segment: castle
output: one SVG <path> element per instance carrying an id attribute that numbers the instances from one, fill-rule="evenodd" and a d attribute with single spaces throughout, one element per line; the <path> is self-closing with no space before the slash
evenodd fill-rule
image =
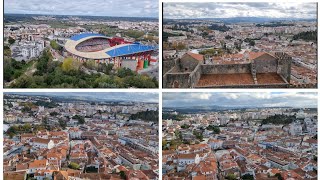
<path id="1" fill-rule="evenodd" d="M 175 57 L 172 57 L 163 61 L 163 87 L 166 88 L 286 88 L 290 86 L 291 66 L 292 58 L 285 53 L 281 52 L 277 52 L 274 54 L 263 52 L 247 52 L 243 54 L 244 61 L 237 63 L 233 61 L 223 61 L 226 63 L 219 63 L 202 55 L 189 52 L 187 52 L 179 58 Z"/>

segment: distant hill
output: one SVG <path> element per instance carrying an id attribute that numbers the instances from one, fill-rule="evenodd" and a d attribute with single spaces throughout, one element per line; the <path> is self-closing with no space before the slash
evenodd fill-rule
<path id="1" fill-rule="evenodd" d="M 311 19 L 293 18 L 279 18 L 261 17 L 235 17 L 231 18 L 196 18 L 180 19 L 176 19 L 177 20 L 205 20 L 221 22 L 228 23 L 241 23 L 239 22 L 246 23 L 244 22 L 253 23 L 265 23 L 270 22 L 289 21 L 317 21 L 317 19 Z M 175 19 L 167 19 L 162 20 L 165 22 L 171 21 L 175 21 Z"/>
<path id="2" fill-rule="evenodd" d="M 202 113 L 209 112 L 214 112 L 232 110 L 239 110 L 256 109 L 275 108 L 292 108 L 290 107 L 254 107 L 256 106 L 248 107 L 235 107 L 229 106 L 231 107 L 218 106 L 212 105 L 214 106 L 197 106 L 179 107 L 163 107 L 163 112 L 172 112 L 176 111 L 182 114 Z"/>
<path id="3" fill-rule="evenodd" d="M 4 23 L 14 22 L 23 21 L 29 21 L 34 20 L 32 17 L 48 16 L 56 18 L 56 20 L 60 20 L 71 17 L 76 18 L 74 17 L 79 18 L 82 20 L 89 20 L 100 21 L 98 20 L 105 21 L 130 21 L 134 22 L 149 21 L 153 21 L 157 22 L 158 20 L 158 18 L 145 17 L 122 17 L 102 16 L 90 16 L 70 15 L 55 15 L 35 14 L 13 14 L 5 13 L 4 16 Z"/>

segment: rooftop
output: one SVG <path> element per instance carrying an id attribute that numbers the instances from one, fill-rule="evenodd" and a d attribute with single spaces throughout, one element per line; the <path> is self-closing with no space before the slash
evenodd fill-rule
<path id="1" fill-rule="evenodd" d="M 197 85 L 199 87 L 206 86 L 210 86 L 229 85 L 237 85 L 254 84 L 254 82 L 251 74 L 249 73 L 240 73 L 238 74 L 202 74 L 200 78 Z"/>
<path id="2" fill-rule="evenodd" d="M 276 73 L 257 73 L 257 78 L 258 84 L 270 84 L 285 83 L 283 79 L 282 80 L 281 76 Z"/>

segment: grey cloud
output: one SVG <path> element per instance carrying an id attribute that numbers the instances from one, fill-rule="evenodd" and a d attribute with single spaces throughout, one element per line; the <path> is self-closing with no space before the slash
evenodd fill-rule
<path id="1" fill-rule="evenodd" d="M 299 107 L 317 107 L 317 93 L 163 93 L 163 103 L 164 107 L 182 107 L 187 105 L 190 106 L 207 106 L 211 105 L 226 106 L 249 107 L 247 106 L 263 107 L 275 105 Z"/>
<path id="2" fill-rule="evenodd" d="M 118 0 L 114 1 L 102 0 L 96 0 L 92 1 L 88 0 L 70 0 L 66 1 L 56 0 L 30 0 L 26 1 L 16 0 L 4 0 L 4 13 L 35 14 L 43 14 L 66 15 L 86 15 L 109 16 L 115 16 L 138 17 L 158 17 L 158 1 L 150 0 L 139 1 L 133 0 Z"/>
<path id="3" fill-rule="evenodd" d="M 203 18 L 210 18 L 233 17 L 237 17 L 243 15 L 249 17 L 266 17 L 289 18 L 316 18 L 317 14 L 317 3 L 258 3 L 260 2 L 252 3 L 254 2 L 246 3 L 188 3 L 175 3 L 169 2 L 164 4 L 164 11 L 163 13 L 165 18 L 170 18 L 174 19 L 183 18 L 196 18 L 194 17 Z M 174 11 L 176 13 L 171 13 Z"/>

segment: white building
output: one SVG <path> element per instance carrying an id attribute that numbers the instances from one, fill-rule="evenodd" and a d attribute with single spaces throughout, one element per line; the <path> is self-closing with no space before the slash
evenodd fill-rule
<path id="1" fill-rule="evenodd" d="M 182 165 L 191 164 L 195 164 L 193 163 L 198 164 L 200 162 L 200 158 L 198 154 L 194 154 L 194 153 L 192 154 L 180 154 L 178 155 L 178 159 L 177 159 L 179 164 Z"/>
<path id="2" fill-rule="evenodd" d="M 49 139 L 35 138 L 33 141 L 33 146 L 40 148 L 43 148 L 50 149 L 54 147 L 54 143 L 53 141 Z"/>
<path id="3" fill-rule="evenodd" d="M 77 128 L 70 128 L 68 132 L 69 132 L 69 135 L 71 139 L 80 139 L 81 137 L 82 131 Z"/>
<path id="4" fill-rule="evenodd" d="M 298 135 L 302 134 L 302 127 L 300 123 L 294 122 L 295 123 L 291 123 L 289 127 L 289 133 L 292 135 Z"/>

